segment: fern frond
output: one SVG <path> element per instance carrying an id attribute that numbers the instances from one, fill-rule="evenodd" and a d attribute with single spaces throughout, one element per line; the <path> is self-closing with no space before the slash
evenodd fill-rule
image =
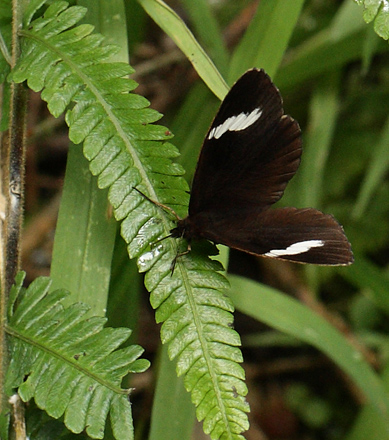
<path id="1" fill-rule="evenodd" d="M 60 302 L 69 294 L 63 289 L 48 293 L 51 282 L 48 278 L 38 278 L 26 290 L 22 288 L 24 273 L 19 273 L 11 292 L 8 314 L 7 332 L 10 336 L 11 356 L 7 379 L 7 390 L 10 394 L 14 388 L 18 388 L 19 394 L 24 401 L 34 398 L 36 404 L 54 418 L 64 417 L 65 424 L 74 434 L 85 430 L 91 438 L 103 438 L 106 419 L 109 413 L 115 439 L 133 439 L 131 406 L 128 396 L 131 390 L 122 389 L 120 385 L 123 377 L 129 373 L 137 373 L 145 371 L 149 365 L 148 360 L 138 359 L 144 350 L 136 344 L 123 349 L 115 350 L 130 336 L 131 330 L 122 328 L 117 329 L 103 328 L 106 318 L 96 317 L 89 319 L 82 319 L 90 307 L 80 304 L 75 304 L 65 309 Z"/>
<path id="2" fill-rule="evenodd" d="M 151 293 L 151 304 L 156 310 L 157 321 L 164 323 L 161 331 L 162 341 L 169 344 L 170 357 L 178 359 L 177 368 L 178 374 L 185 374 L 185 384 L 197 408 L 197 418 L 204 421 L 204 429 L 214 439 L 238 439 L 248 427 L 247 414 L 248 406 L 244 398 L 247 392 L 244 382 L 244 372 L 239 364 L 242 360 L 239 336 L 231 327 L 233 306 L 224 293 L 229 284 L 221 273 L 221 265 L 195 252 L 178 260 L 173 277 L 169 266 L 177 253 L 177 241 L 169 238 L 152 248 L 149 244 L 168 234 L 173 225 L 169 216 L 135 191 L 134 186 L 157 202 L 169 205 L 181 216 L 185 213 L 188 201 L 187 184 L 182 177 L 184 169 L 170 160 L 178 155 L 176 148 L 167 141 L 173 135 L 165 128 L 154 124 L 162 115 L 148 107 L 148 100 L 131 92 L 137 84 L 126 76 L 133 70 L 125 63 L 112 63 L 106 60 L 117 49 L 103 45 L 101 36 L 92 32 L 92 28 L 87 25 L 73 26 L 84 14 L 84 8 L 68 7 L 65 2 L 54 2 L 47 10 L 44 16 L 34 21 L 21 31 L 23 38 L 23 54 L 13 74 L 13 79 L 19 82 L 27 80 L 30 87 L 37 91 L 41 90 L 51 112 L 57 116 L 68 108 L 66 115 L 71 140 L 76 143 L 83 142 L 83 151 L 90 163 L 90 171 L 98 177 L 98 187 L 109 188 L 109 198 L 116 220 L 122 220 L 121 233 L 128 246 L 128 252 L 131 258 L 137 257 L 139 269 L 147 273 L 145 279 L 146 287 Z"/>
<path id="3" fill-rule="evenodd" d="M 363 17 L 366 23 L 374 22 L 374 30 L 382 39 L 389 40 L 389 6 L 387 0 L 353 0 L 357 3 L 364 6 Z"/>

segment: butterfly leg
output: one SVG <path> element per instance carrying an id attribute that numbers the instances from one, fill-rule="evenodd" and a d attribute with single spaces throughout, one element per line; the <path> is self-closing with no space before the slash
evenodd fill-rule
<path id="1" fill-rule="evenodd" d="M 173 276 L 174 271 L 178 258 L 179 258 L 190 253 L 191 251 L 191 245 L 189 242 L 187 248 L 184 252 L 177 253 L 173 260 L 172 261 L 170 268 L 171 272 L 171 276 Z"/>

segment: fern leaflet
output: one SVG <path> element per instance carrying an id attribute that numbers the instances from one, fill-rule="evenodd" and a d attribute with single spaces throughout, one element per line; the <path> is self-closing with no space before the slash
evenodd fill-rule
<path id="1" fill-rule="evenodd" d="M 204 430 L 214 439 L 240 439 L 242 432 L 248 428 L 247 414 L 248 406 L 244 397 L 247 393 L 243 370 L 239 364 L 242 360 L 239 335 L 231 328 L 233 305 L 224 292 L 228 286 L 220 264 L 195 252 L 178 260 L 175 272 L 171 277 L 170 265 L 177 252 L 177 241 L 169 238 L 152 248 L 149 244 L 168 234 L 173 225 L 169 216 L 140 195 L 133 187 L 137 188 L 157 202 L 168 205 L 180 215 L 184 214 L 188 202 L 187 185 L 182 176 L 184 169 L 170 160 L 179 154 L 169 140 L 172 135 L 165 127 L 154 124 L 162 115 L 148 107 L 149 103 L 145 98 L 131 93 L 137 84 L 126 76 L 133 71 L 127 64 L 109 62 L 108 58 L 117 49 L 103 44 L 103 38 L 88 25 L 75 26 L 85 13 L 82 7 L 69 7 L 65 1 L 51 3 L 43 16 L 30 23 L 21 32 L 23 39 L 22 57 L 13 73 L 13 81 L 26 81 L 34 91 L 42 91 L 42 98 L 47 101 L 49 110 L 56 116 L 65 111 L 71 140 L 76 143 L 83 142 L 83 151 L 90 164 L 91 173 L 98 176 L 98 186 L 109 189 L 109 199 L 114 209 L 115 219 L 122 220 L 121 233 L 127 244 L 130 257 L 137 258 L 139 269 L 145 273 L 145 284 L 151 295 L 151 304 L 156 310 L 156 320 L 163 323 L 161 331 L 162 342 L 169 343 L 169 356 L 177 359 L 177 373 L 185 376 L 185 384 L 197 409 L 197 418 L 204 421 Z"/>
<path id="2" fill-rule="evenodd" d="M 388 0 L 353 0 L 357 3 L 364 6 L 363 17 L 366 23 L 374 22 L 374 30 L 382 39 L 389 40 L 389 4 Z"/>
<path id="3" fill-rule="evenodd" d="M 19 389 L 19 394 L 25 402 L 34 397 L 36 404 L 54 418 L 64 417 L 65 425 L 73 432 L 78 433 L 85 429 L 91 438 L 103 438 L 106 419 L 109 413 L 115 439 L 133 439 L 133 432 L 130 402 L 128 396 L 131 390 L 122 389 L 120 385 L 122 379 L 126 374 L 143 372 L 149 367 L 149 361 L 139 358 L 143 351 L 141 347 L 134 345 L 122 349 L 116 350 L 129 336 L 132 331 L 123 328 L 115 329 L 103 327 L 107 319 L 99 317 L 83 320 L 83 316 L 90 307 L 77 303 L 65 309 L 60 302 L 69 294 L 62 289 L 48 293 L 51 282 L 48 278 L 38 278 L 26 289 L 21 288 L 25 274 L 20 272 L 12 289 L 8 313 L 7 333 L 11 336 L 10 341 L 12 355 L 7 378 L 7 390 L 10 395 L 15 387 Z"/>

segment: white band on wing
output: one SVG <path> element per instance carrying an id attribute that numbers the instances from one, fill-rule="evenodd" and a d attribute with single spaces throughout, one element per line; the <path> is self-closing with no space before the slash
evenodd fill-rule
<path id="1" fill-rule="evenodd" d="M 299 242 L 293 244 L 289 246 L 285 249 L 278 249 L 272 250 L 264 254 L 265 256 L 272 257 L 276 257 L 296 255 L 307 252 L 313 248 L 320 247 L 324 246 L 324 242 L 321 240 L 309 240 L 305 241 Z"/>
<path id="2" fill-rule="evenodd" d="M 250 113 L 240 113 L 239 115 L 230 117 L 225 120 L 222 124 L 216 127 L 212 128 L 208 136 L 208 139 L 213 139 L 211 138 L 219 139 L 222 135 L 228 131 L 240 131 L 245 129 L 256 122 L 260 118 L 262 114 L 262 110 L 260 108 L 256 108 Z"/>

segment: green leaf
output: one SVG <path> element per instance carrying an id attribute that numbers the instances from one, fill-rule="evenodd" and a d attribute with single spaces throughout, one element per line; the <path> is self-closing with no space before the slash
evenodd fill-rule
<path id="1" fill-rule="evenodd" d="M 364 359 L 362 354 L 346 340 L 342 334 L 321 317 L 292 298 L 286 296 L 271 288 L 237 276 L 230 276 L 230 281 L 232 286 L 231 297 L 239 310 L 273 327 L 314 346 L 324 353 L 331 359 L 351 378 L 372 404 L 380 415 L 382 422 L 386 424 L 386 428 L 389 432 L 388 416 L 389 412 L 389 399 L 382 382 L 378 376 Z"/>
<path id="2" fill-rule="evenodd" d="M 195 419 L 195 413 L 194 408 L 190 400 L 190 396 L 186 391 L 184 387 L 182 378 L 177 378 L 173 362 L 169 360 L 166 346 L 163 346 L 160 351 L 158 374 L 152 411 L 150 431 L 148 440 L 159 440 L 165 438 L 172 440 L 179 440 L 190 439 L 193 430 L 193 426 Z"/>
<path id="3" fill-rule="evenodd" d="M 107 308 L 107 301 L 111 271 L 111 264 L 117 224 L 112 217 L 106 191 L 100 190 L 97 186 L 97 180 L 89 171 L 89 162 L 83 157 L 82 147 L 71 144 L 68 151 L 66 170 L 55 236 L 52 262 L 50 275 L 53 281 L 53 289 L 61 287 L 72 292 L 72 296 L 68 297 L 67 304 L 78 301 L 91 305 L 89 314 L 104 316 Z M 91 32 L 93 28 L 89 23 L 93 23 L 96 28 L 110 30 L 109 39 L 121 43 L 121 52 L 115 55 L 125 61 L 129 58 L 126 43 L 126 29 L 123 22 L 124 16 L 123 3 L 119 0 L 113 0 L 108 3 L 92 0 L 78 1 L 78 5 L 87 6 L 88 12 L 84 19 L 85 23 L 84 28 L 87 34 Z M 111 73 L 109 69 L 104 69 L 104 77 L 109 78 Z M 114 61 L 121 61 L 115 57 Z M 132 324 L 127 327 L 134 328 Z"/>
<path id="4" fill-rule="evenodd" d="M 336 72 L 323 78 L 319 78 L 315 87 L 310 104 L 310 118 L 305 135 L 304 150 L 304 159 L 300 167 L 297 178 L 299 186 L 307 189 L 300 194 L 300 199 L 292 202 L 292 204 L 297 203 L 298 206 L 311 206 L 320 207 L 321 199 L 321 193 L 323 186 L 324 172 L 329 154 L 338 115 L 339 101 L 338 95 L 339 91 L 339 78 Z"/>
<path id="5" fill-rule="evenodd" d="M 211 55 L 219 71 L 226 74 L 229 55 L 223 39 L 223 35 L 212 10 L 212 4 L 206 0 L 198 0 L 194 2 L 191 0 L 184 0 L 183 3 L 185 8 L 189 13 L 196 31 L 196 33 L 207 50 Z"/>
<path id="6" fill-rule="evenodd" d="M 354 0 L 359 4 L 364 6 L 363 17 L 366 23 L 374 22 L 374 29 L 377 34 L 384 39 L 387 40 L 389 39 L 389 9 L 386 0 Z"/>
<path id="7" fill-rule="evenodd" d="M 380 414 L 372 404 L 366 404 L 359 413 L 356 421 L 347 435 L 346 440 L 363 440 L 367 438 L 370 440 L 389 440 L 389 433 L 386 425 Z M 384 364 L 381 367 L 381 377 L 387 391 L 388 391 L 389 377 L 389 372 L 388 363 L 385 359 Z"/>
<path id="8" fill-rule="evenodd" d="M 254 66 L 264 68 L 270 76 L 274 75 L 279 65 L 287 47 L 291 36 L 304 3 L 304 0 L 299 0 L 291 2 L 286 2 L 283 0 L 263 0 L 259 3 L 257 11 L 238 47 L 235 49 L 229 73 L 229 79 L 234 80 L 240 76 L 246 70 Z"/>
<path id="9" fill-rule="evenodd" d="M 161 0 L 139 0 L 139 2 L 156 23 L 166 32 L 187 57 L 199 75 L 218 98 L 223 99 L 228 90 L 227 86 L 217 69 L 206 53 L 196 40 L 191 32 L 177 14 Z"/>
<path id="10" fill-rule="evenodd" d="M 89 314 L 103 316 L 106 309 L 110 277 L 111 262 L 115 235 L 116 223 L 109 216 L 109 205 L 107 201 L 107 191 L 102 191 L 97 188 L 96 178 L 89 173 L 87 160 L 83 156 L 81 148 L 72 144 L 69 149 L 66 172 L 56 230 L 51 268 L 51 277 L 53 281 L 53 290 L 62 287 L 72 292 L 72 296 L 65 301 L 66 305 L 79 301 L 89 304 L 91 308 Z M 93 299 L 90 295 L 93 291 Z"/>
<path id="11" fill-rule="evenodd" d="M 220 272 L 222 268 L 220 264 L 205 257 L 204 249 L 194 249 L 189 256 L 181 257 L 172 276 L 171 264 L 178 251 L 178 242 L 170 237 L 154 247 L 149 245 L 168 234 L 173 225 L 170 215 L 143 197 L 136 188 L 158 203 L 168 204 L 180 215 L 184 215 L 188 203 L 187 184 L 182 177 L 183 169 L 169 159 L 177 156 L 177 150 L 167 141 L 173 136 L 166 128 L 150 123 L 158 120 L 161 115 L 148 108 L 148 101 L 132 93 L 136 83 L 126 77 L 133 70 L 124 63 L 111 63 L 107 59 L 117 51 L 114 47 L 104 45 L 102 37 L 83 25 L 75 27 L 75 21 L 84 15 L 82 8 L 64 8 L 63 3 L 54 2 L 48 8 L 44 16 L 31 23 L 28 30 L 22 30 L 23 42 L 23 54 L 13 73 L 14 81 L 26 81 L 37 91 L 42 89 L 42 96 L 48 103 L 48 108 L 56 114 L 67 109 L 66 116 L 72 142 L 83 142 L 83 151 L 90 163 L 90 171 L 96 175 L 99 187 L 108 189 L 108 195 L 116 220 L 122 220 L 121 234 L 126 242 L 130 257 L 137 258 L 139 270 L 146 272 L 145 285 L 151 292 L 151 302 L 156 311 L 157 321 L 162 322 L 161 339 L 169 345 L 169 357 L 177 359 L 177 373 L 184 376 L 184 383 L 197 407 L 197 418 L 204 421 L 204 429 L 213 438 L 240 439 L 242 432 L 248 428 L 246 394 L 243 369 L 239 364 L 242 360 L 239 335 L 231 328 L 233 306 L 224 293 L 228 283 Z M 101 426 L 96 419 L 92 434 L 96 436 Z M 214 252 L 214 246 L 208 246 L 208 254 Z"/>
<path id="12" fill-rule="evenodd" d="M 339 8 L 330 25 L 329 30 L 330 28 L 331 38 L 337 42 L 346 36 L 363 29 L 364 31 L 366 27 L 360 15 L 360 10 L 358 6 L 353 2 L 344 2 Z"/>
<path id="13" fill-rule="evenodd" d="M 64 417 L 65 426 L 74 433 L 78 433 L 85 429 L 91 438 L 103 438 L 106 419 L 109 414 L 116 439 L 133 439 L 133 432 L 130 403 L 128 399 L 131 390 L 121 389 L 122 378 L 129 373 L 137 373 L 145 371 L 149 365 L 148 360 L 138 359 L 143 352 L 142 348 L 134 345 L 121 349 L 117 349 L 129 336 L 132 331 L 122 328 L 112 329 L 103 327 L 107 319 L 94 317 L 87 320 L 83 317 L 88 310 L 87 306 L 77 303 L 67 308 L 62 307 L 63 299 L 69 294 L 65 291 L 57 290 L 49 293 L 51 281 L 46 278 L 38 278 L 24 291 L 21 286 L 24 275 L 19 274 L 11 296 L 17 300 L 9 310 L 6 330 L 10 336 L 11 358 L 7 379 L 7 389 L 10 394 L 12 389 L 17 388 L 20 396 L 25 402 L 33 398 L 38 406 L 54 418 Z"/>
<path id="14" fill-rule="evenodd" d="M 374 198 L 374 194 L 382 184 L 389 166 L 389 118 L 388 118 L 384 127 L 383 128 L 381 137 L 374 153 L 370 164 L 365 175 L 362 185 L 353 210 L 353 216 L 357 219 L 361 218 L 365 212 L 370 201 Z"/>
<path id="15" fill-rule="evenodd" d="M 342 274 L 352 283 L 360 288 L 369 299 L 388 315 L 389 313 L 389 305 L 388 288 L 389 278 L 386 272 L 385 272 L 380 268 L 361 255 L 357 255 L 354 264 L 347 268 Z"/>
<path id="16" fill-rule="evenodd" d="M 307 80 L 328 72 L 345 65 L 351 61 L 360 59 L 365 49 L 366 39 L 366 27 L 362 20 L 357 19 L 355 7 L 352 7 L 348 2 L 344 2 L 342 6 L 337 12 L 330 26 L 315 34 L 298 46 L 294 48 L 277 74 L 275 79 L 276 83 L 281 90 L 295 87 L 299 84 L 304 84 Z M 377 53 L 383 52 L 387 52 L 387 45 L 381 41 L 376 50 Z"/>

